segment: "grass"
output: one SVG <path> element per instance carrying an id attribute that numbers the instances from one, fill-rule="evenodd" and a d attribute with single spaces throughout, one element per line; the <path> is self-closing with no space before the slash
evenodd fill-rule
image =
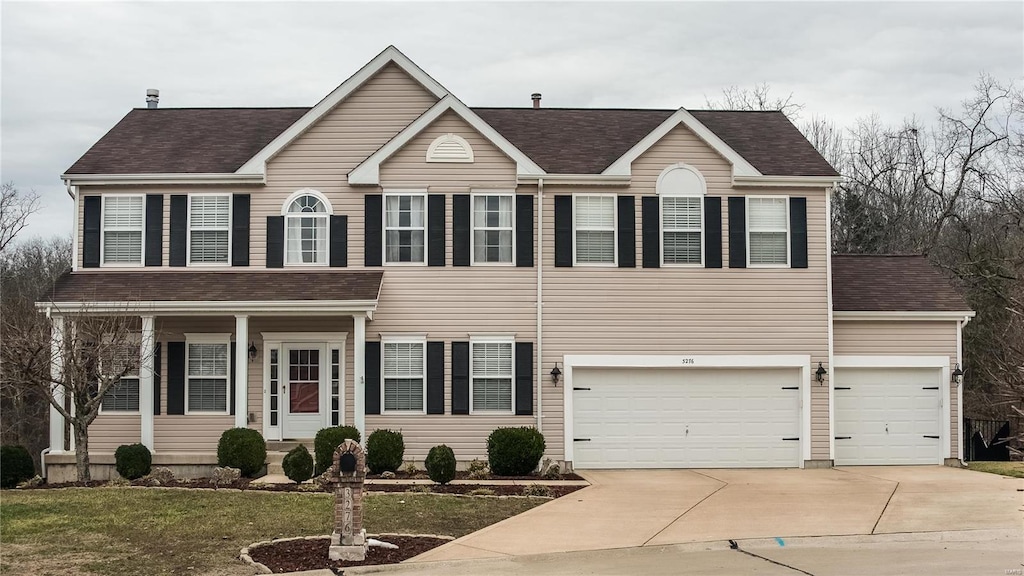
<path id="1" fill-rule="evenodd" d="M 968 462 L 968 468 L 972 470 L 1020 478 L 1024 478 L 1024 462 L 1008 462 L 986 461 L 980 461 L 978 462 Z"/>
<path id="2" fill-rule="evenodd" d="M 102 574 L 124 576 L 135 574 L 249 574 L 253 571 L 236 559 L 239 549 L 252 542 L 274 538 L 331 533 L 332 495 L 320 494 L 121 488 L 79 488 L 62 490 L 4 491 L 0 497 L 0 571 L 4 576 L 18 574 Z M 461 536 L 536 506 L 543 501 L 530 499 L 461 498 L 433 495 L 389 494 L 368 496 L 364 504 L 365 527 L 368 532 L 428 533 Z"/>

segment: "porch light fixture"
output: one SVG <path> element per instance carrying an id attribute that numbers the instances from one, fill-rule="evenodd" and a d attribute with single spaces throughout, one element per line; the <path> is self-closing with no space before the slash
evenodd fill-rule
<path id="1" fill-rule="evenodd" d="M 825 375 L 827 375 L 827 370 L 823 368 L 822 362 L 819 362 L 819 366 L 815 372 L 815 379 L 819 384 L 823 383 Z"/>
<path id="2" fill-rule="evenodd" d="M 956 363 L 955 368 L 951 374 L 951 382 L 956 384 L 960 383 L 964 373 L 961 368 L 959 363 Z"/>
<path id="3" fill-rule="evenodd" d="M 562 373 L 559 367 L 557 362 L 555 366 L 550 373 L 553 384 L 557 386 Z"/>
<path id="4" fill-rule="evenodd" d="M 258 351 L 253 342 L 251 342 L 247 350 L 248 354 L 248 358 L 251 363 L 257 359 Z"/>

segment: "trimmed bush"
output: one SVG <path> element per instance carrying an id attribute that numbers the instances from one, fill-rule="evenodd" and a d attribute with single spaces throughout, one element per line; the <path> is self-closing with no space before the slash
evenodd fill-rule
<path id="1" fill-rule="evenodd" d="M 34 464 L 30 454 L 25 447 L 18 445 L 5 445 L 0 448 L 0 488 L 12 488 L 23 482 L 32 478 L 35 474 Z"/>
<path id="2" fill-rule="evenodd" d="M 536 470 L 546 447 L 543 435 L 533 427 L 511 427 L 495 429 L 489 436 L 487 441 L 488 463 L 492 473 L 501 476 L 518 476 L 530 474 Z"/>
<path id="3" fill-rule="evenodd" d="M 297 483 L 301 483 L 311 478 L 313 474 L 313 459 L 304 445 L 300 445 L 287 453 L 282 462 L 282 466 L 285 474 L 288 478 Z"/>
<path id="4" fill-rule="evenodd" d="M 223 433 L 218 443 L 217 454 L 218 466 L 236 468 L 241 471 L 242 476 L 252 477 L 261 470 L 265 463 L 267 454 L 266 444 L 261 434 L 255 430 L 247 428 L 230 428 Z"/>
<path id="5" fill-rule="evenodd" d="M 445 445 L 439 445 L 430 449 L 425 461 L 425 466 L 430 479 L 440 484 L 446 484 L 455 478 L 456 464 L 456 459 L 452 449 Z"/>
<path id="6" fill-rule="evenodd" d="M 371 433 L 366 443 L 366 463 L 371 472 L 375 474 L 380 474 L 386 471 L 395 472 L 401 466 L 404 455 L 404 441 L 401 432 L 384 429 L 379 429 Z"/>
<path id="7" fill-rule="evenodd" d="M 152 456 L 150 450 L 144 445 L 140 443 L 126 445 L 120 445 L 115 452 L 115 467 L 119 475 L 125 479 L 130 480 L 134 480 L 143 477 L 150 473 L 152 464 Z"/>
<path id="8" fill-rule="evenodd" d="M 333 454 L 336 448 L 340 445 L 347 439 L 352 439 L 359 443 L 361 439 L 358 429 L 350 426 L 339 426 L 320 429 L 317 433 L 314 440 L 315 466 L 315 473 L 319 475 L 326 471 L 329 467 L 333 465 Z"/>

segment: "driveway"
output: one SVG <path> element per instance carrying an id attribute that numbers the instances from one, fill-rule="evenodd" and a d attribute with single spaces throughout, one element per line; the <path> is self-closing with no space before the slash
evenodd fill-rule
<path id="1" fill-rule="evenodd" d="M 936 467 L 846 467 L 831 469 L 580 471 L 593 485 L 422 554 L 409 562 L 490 558 L 635 547 L 650 547 L 713 541 L 820 536 L 841 536 L 976 530 L 1021 530 L 1024 480 L 953 468 Z"/>

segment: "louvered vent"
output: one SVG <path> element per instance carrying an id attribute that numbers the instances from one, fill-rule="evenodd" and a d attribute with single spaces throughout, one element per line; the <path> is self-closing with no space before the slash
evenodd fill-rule
<path id="1" fill-rule="evenodd" d="M 447 162 L 470 163 L 474 162 L 474 154 L 471 146 L 464 138 L 451 133 L 437 137 L 428 148 L 426 156 L 426 162 Z"/>

